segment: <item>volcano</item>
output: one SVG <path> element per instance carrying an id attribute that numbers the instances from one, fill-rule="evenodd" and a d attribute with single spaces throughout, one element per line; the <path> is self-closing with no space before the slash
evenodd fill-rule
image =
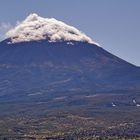
<path id="1" fill-rule="evenodd" d="M 83 33 L 77 29 L 57 20 L 53 19 L 46 19 L 39 16 L 35 14 L 31 14 L 22 22 L 13 29 L 8 32 L 8 38 L 0 43 L 0 95 L 5 97 L 14 96 L 24 96 L 40 94 L 40 95 L 45 94 L 67 94 L 65 93 L 71 94 L 71 92 L 75 94 L 81 93 L 91 93 L 104 91 L 123 90 L 140 90 L 140 68 L 133 65 L 113 55 L 105 50 L 101 47 L 95 42 Z"/>
<path id="2" fill-rule="evenodd" d="M 7 32 L 7 39 L 0 42 L 0 139 L 46 139 L 63 140 L 94 139 L 109 139 L 114 139 L 139 137 L 140 119 L 140 68 L 123 60 L 103 49 L 100 45 L 85 34 L 75 28 L 55 19 L 42 18 L 36 14 L 31 14 L 23 21 L 17 24 L 16 27 Z"/>

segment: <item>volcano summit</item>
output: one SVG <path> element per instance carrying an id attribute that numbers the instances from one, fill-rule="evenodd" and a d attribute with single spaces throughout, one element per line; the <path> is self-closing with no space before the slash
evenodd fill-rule
<path id="1" fill-rule="evenodd" d="M 57 20 L 53 18 L 50 19 L 41 17 L 36 14 L 31 14 L 22 22 L 17 25 L 14 29 L 10 30 L 6 35 L 12 39 L 12 43 L 23 42 L 39 40 L 46 39 L 51 42 L 66 41 L 78 41 L 91 43 L 96 44 L 94 41 L 83 33 L 74 27 L 68 25 L 63 22 Z"/>

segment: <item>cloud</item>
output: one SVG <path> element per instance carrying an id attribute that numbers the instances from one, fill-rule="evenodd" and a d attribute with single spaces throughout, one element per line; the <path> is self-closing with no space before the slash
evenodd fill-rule
<path id="1" fill-rule="evenodd" d="M 0 40 L 2 40 L 6 38 L 7 36 L 6 37 L 6 32 L 12 28 L 12 25 L 9 23 L 2 22 L 1 24 L 0 22 Z"/>
<path id="2" fill-rule="evenodd" d="M 25 20 L 17 24 L 14 28 L 7 32 L 7 37 L 10 37 L 12 41 L 12 43 L 23 42 L 37 40 L 47 39 L 51 42 L 62 41 L 80 41 L 87 42 L 95 44 L 98 44 L 95 42 L 89 37 L 74 27 L 68 25 L 63 22 L 57 20 L 53 18 L 47 19 L 49 18 L 43 18 L 39 16 L 36 14 L 30 14 Z"/>

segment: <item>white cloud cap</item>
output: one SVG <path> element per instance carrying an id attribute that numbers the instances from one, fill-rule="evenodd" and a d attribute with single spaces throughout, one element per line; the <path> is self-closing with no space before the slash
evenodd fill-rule
<path id="1" fill-rule="evenodd" d="M 47 19 L 49 18 L 43 18 L 39 16 L 36 14 L 30 14 L 25 20 L 20 23 L 18 23 L 16 27 L 10 30 L 6 33 L 7 37 L 11 38 L 12 43 L 24 42 L 31 41 L 46 39 L 47 39 L 51 42 L 62 41 L 79 41 L 86 42 L 98 45 L 99 47 L 99 44 L 95 42 L 90 38 L 80 31 L 74 27 L 68 25 L 63 22 L 57 20 L 53 18 Z"/>

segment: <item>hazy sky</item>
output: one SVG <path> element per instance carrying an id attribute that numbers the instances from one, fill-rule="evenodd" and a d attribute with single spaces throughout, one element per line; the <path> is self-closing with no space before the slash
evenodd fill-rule
<path id="1" fill-rule="evenodd" d="M 10 28 L 15 25 L 17 21 L 23 20 L 31 13 L 36 13 L 41 16 L 46 17 L 52 17 L 63 21 L 68 24 L 76 27 L 85 33 L 98 43 L 105 49 L 114 54 L 136 65 L 140 66 L 140 0 L 39 0 L 1 0 L 0 3 L 0 41 L 4 37 L 4 33 Z"/>

